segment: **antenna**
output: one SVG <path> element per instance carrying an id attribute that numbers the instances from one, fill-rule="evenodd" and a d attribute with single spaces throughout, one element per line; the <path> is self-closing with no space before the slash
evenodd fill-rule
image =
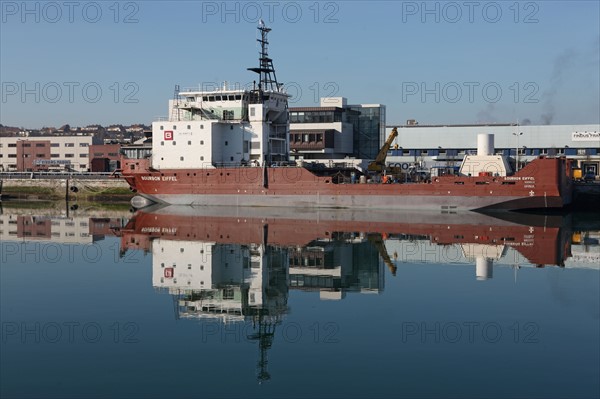
<path id="1" fill-rule="evenodd" d="M 261 50 L 259 54 L 259 67 L 247 69 L 259 74 L 259 79 L 258 90 L 261 95 L 264 90 L 279 91 L 280 85 L 277 81 L 272 59 L 268 55 L 268 33 L 272 30 L 266 26 L 261 18 L 257 28 L 260 33 L 260 38 L 256 40 L 261 44 Z"/>

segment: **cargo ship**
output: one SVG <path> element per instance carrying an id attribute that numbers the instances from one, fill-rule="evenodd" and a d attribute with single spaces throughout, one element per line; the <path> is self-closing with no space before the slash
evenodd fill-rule
<path id="1" fill-rule="evenodd" d="M 259 65 L 249 70 L 259 75 L 258 80 L 246 88 L 224 86 L 213 90 L 176 90 L 176 96 L 169 103 L 169 117 L 152 123 L 152 148 L 129 146 L 122 150 L 121 174 L 136 194 L 131 203 L 137 209 L 155 203 L 176 205 L 279 206 L 308 208 L 477 210 L 484 209 L 515 210 L 541 208 L 560 208 L 571 203 L 572 189 L 570 162 L 565 158 L 539 157 L 517 172 L 512 171 L 508 158 L 495 154 L 492 135 L 480 134 L 477 138 L 477 154 L 466 155 L 458 172 L 448 175 L 411 181 L 394 178 L 391 170 L 383 164 L 373 168 L 356 165 L 289 162 L 289 132 L 288 95 L 276 76 L 272 60 L 268 54 L 268 34 L 271 29 L 260 23 L 258 27 L 260 48 Z M 384 154 L 389 141 L 382 148 Z"/>

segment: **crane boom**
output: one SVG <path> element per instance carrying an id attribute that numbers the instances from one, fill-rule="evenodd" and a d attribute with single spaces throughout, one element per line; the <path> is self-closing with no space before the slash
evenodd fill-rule
<path id="1" fill-rule="evenodd" d="M 368 171 L 381 171 L 385 169 L 385 162 L 388 152 L 391 147 L 392 143 L 397 136 L 398 132 L 397 127 L 394 127 L 391 132 L 383 146 L 381 148 L 374 161 L 371 161 L 368 166 Z"/>

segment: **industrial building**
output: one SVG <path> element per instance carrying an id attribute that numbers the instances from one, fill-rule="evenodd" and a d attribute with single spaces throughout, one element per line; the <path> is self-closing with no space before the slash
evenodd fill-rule
<path id="1" fill-rule="evenodd" d="M 387 157 L 387 163 L 391 164 L 412 165 L 417 164 L 425 170 L 447 169 L 458 167 L 465 154 L 476 151 L 478 133 L 494 134 L 495 154 L 512 157 L 512 162 L 518 161 L 518 170 L 527 163 L 541 155 L 554 156 L 564 156 L 576 160 L 576 165 L 586 172 L 591 171 L 597 178 L 600 170 L 600 124 L 570 125 L 528 125 L 506 124 L 454 125 L 421 125 L 410 119 L 406 125 L 398 126 L 398 135 L 394 141 Z M 388 125 L 385 135 L 380 138 L 382 144 L 393 128 Z"/>
<path id="2" fill-rule="evenodd" d="M 575 166 L 581 168 L 583 172 L 591 172 L 598 178 L 600 170 L 600 124 L 542 125 L 520 125 L 515 123 L 495 124 L 433 125 L 423 125 L 414 120 L 408 120 L 405 126 L 386 126 L 386 106 L 379 104 L 348 105 L 345 97 L 321 98 L 319 107 L 290 107 L 290 158 L 320 161 L 346 159 L 367 160 L 374 159 L 388 137 L 393 127 L 398 127 L 398 134 L 387 156 L 387 164 L 418 165 L 417 169 L 435 173 L 457 169 L 465 155 L 476 151 L 478 133 L 494 134 L 495 153 L 511 157 L 512 166 L 519 169 L 540 155 L 555 156 L 563 155 L 576 161 Z"/>
<path id="3" fill-rule="evenodd" d="M 93 134 L 77 134 L 79 135 L 61 136 L 15 137 L 2 137 L 0 144 L 0 171 L 35 171 L 66 170 L 74 172 L 85 172 L 89 170 L 90 166 L 89 147 L 95 143 Z"/>
<path id="4" fill-rule="evenodd" d="M 330 98 L 320 98 L 320 107 L 294 107 L 289 109 L 290 117 L 290 158 L 310 160 L 341 159 L 348 157 L 353 157 L 359 159 L 372 159 L 376 157 L 381 145 L 380 139 L 385 133 L 386 119 L 386 106 L 381 104 L 368 104 L 348 105 L 345 97 L 332 97 Z"/>
<path id="5" fill-rule="evenodd" d="M 0 172 L 32 172 L 55 171 L 86 172 L 111 172 L 120 167 L 120 152 L 121 144 L 104 144 L 91 133 L 84 133 L 75 135 L 61 136 L 2 137 L 0 144 Z"/>

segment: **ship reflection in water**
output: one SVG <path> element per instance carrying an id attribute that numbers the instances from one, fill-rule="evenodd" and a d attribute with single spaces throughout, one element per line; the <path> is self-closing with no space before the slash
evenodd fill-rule
<path id="1" fill-rule="evenodd" d="M 211 320 L 226 324 L 247 323 L 252 327 L 243 329 L 247 339 L 258 341 L 259 353 L 257 372 L 259 381 L 268 380 L 267 351 L 273 343 L 276 329 L 289 309 L 288 294 L 289 290 L 318 291 L 322 300 L 341 300 L 348 292 L 381 293 L 384 289 L 385 274 L 390 278 L 402 278 L 398 267 L 405 263 L 440 263 L 475 264 L 474 273 L 478 280 L 492 279 L 494 262 L 509 265 L 517 270 L 521 266 L 541 267 L 549 265 L 562 266 L 571 253 L 571 234 L 566 218 L 503 213 L 501 218 L 481 214 L 370 212 L 308 210 L 295 212 L 270 208 L 184 207 L 171 206 L 137 212 L 127 225 L 116 231 L 121 238 L 121 252 L 140 250 L 152 253 L 152 286 L 172 294 L 176 318 Z"/>

